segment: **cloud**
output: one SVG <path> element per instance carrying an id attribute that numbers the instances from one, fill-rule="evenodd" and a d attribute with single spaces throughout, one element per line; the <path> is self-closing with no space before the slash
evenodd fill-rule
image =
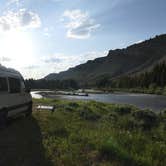
<path id="1" fill-rule="evenodd" d="M 3 62 L 9 62 L 13 60 L 11 58 L 2 56 L 1 58 L 0 56 L 0 61 Z"/>
<path id="2" fill-rule="evenodd" d="M 19 7 L 20 5 L 20 1 L 22 0 L 7 0 L 7 4 L 6 2 L 7 7 L 11 7 L 13 5 Z"/>
<path id="3" fill-rule="evenodd" d="M 143 40 L 138 40 L 140 41 L 136 41 L 135 44 L 138 44 L 143 42 Z"/>
<path id="4" fill-rule="evenodd" d="M 39 79 L 44 77 L 42 76 L 45 76 L 51 73 L 56 73 L 67 70 L 69 68 L 74 67 L 77 65 L 87 62 L 88 60 L 92 60 L 96 58 L 105 56 L 109 53 L 107 51 L 103 51 L 99 52 L 91 51 L 92 52 L 87 52 L 82 54 L 70 55 L 68 54 L 58 53 L 48 56 L 44 56 L 41 58 L 39 58 L 32 62 L 31 65 L 27 65 L 15 68 L 18 70 L 23 74 L 24 78 L 32 78 Z M 7 62 L 6 63 L 7 65 Z"/>
<path id="5" fill-rule="evenodd" d="M 54 57 L 45 58 L 42 60 L 46 63 L 61 63 L 63 60 L 62 56 L 61 58 L 59 58 L 56 56 Z"/>
<path id="6" fill-rule="evenodd" d="M 44 28 L 43 31 L 45 36 L 49 37 L 50 36 L 49 31 L 49 29 L 48 28 Z"/>
<path id="7" fill-rule="evenodd" d="M 30 70 L 39 68 L 39 66 L 37 65 L 30 65 L 23 68 L 26 69 Z"/>
<path id="8" fill-rule="evenodd" d="M 69 19 L 69 21 L 66 25 L 67 31 L 67 36 L 68 38 L 83 39 L 89 38 L 92 32 L 96 29 L 100 27 L 100 24 L 96 24 L 94 20 L 95 19 L 90 18 L 89 14 L 87 12 L 83 12 L 80 10 L 68 10 L 64 12 L 63 17 L 65 17 Z"/>
<path id="9" fill-rule="evenodd" d="M 51 34 L 54 29 L 53 27 L 45 27 L 43 30 L 43 35 L 47 37 L 51 37 Z"/>
<path id="10" fill-rule="evenodd" d="M 3 31 L 7 31 L 15 29 L 22 29 L 35 28 L 39 28 L 41 26 L 41 22 L 40 18 L 38 14 L 31 11 L 29 11 L 25 9 L 21 9 L 17 12 L 9 11 L 2 16 L 0 16 L 0 29 Z"/>
<path id="11" fill-rule="evenodd" d="M 48 65 L 51 70 L 51 72 L 58 72 L 66 70 L 69 68 L 74 67 L 77 65 L 87 62 L 88 60 L 92 60 L 96 58 L 105 56 L 109 53 L 107 51 L 103 51 L 99 52 L 91 51 L 93 52 L 87 52 L 83 54 L 77 55 L 66 55 L 61 53 L 57 54 L 55 54 L 51 56 L 47 57 L 49 56 L 43 58 L 42 60 L 44 64 L 42 65 L 44 66 Z"/>
<path id="12" fill-rule="evenodd" d="M 9 5 L 14 4 L 19 5 L 20 0 L 8 0 L 8 4 L 6 5 Z"/>

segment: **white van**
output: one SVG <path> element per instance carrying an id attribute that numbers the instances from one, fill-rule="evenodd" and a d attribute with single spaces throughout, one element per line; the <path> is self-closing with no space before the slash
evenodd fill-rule
<path id="1" fill-rule="evenodd" d="M 26 89 L 23 77 L 22 76 L 19 72 L 13 69 L 10 69 L 0 65 L 0 124 L 1 124 L 7 121 L 7 119 L 23 113 L 28 116 L 29 115 L 31 115 L 32 111 L 32 98 L 30 92 L 30 90 Z"/>

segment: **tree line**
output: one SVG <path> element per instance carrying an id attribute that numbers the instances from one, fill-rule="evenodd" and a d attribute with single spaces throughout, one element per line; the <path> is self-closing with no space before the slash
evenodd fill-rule
<path id="1" fill-rule="evenodd" d="M 120 88 L 151 88 L 160 87 L 162 88 L 166 86 L 166 62 L 162 62 L 154 66 L 152 70 L 144 72 L 140 74 L 134 75 L 130 75 L 124 76 L 114 80 L 110 80 L 110 78 L 109 77 L 105 77 L 100 80 L 96 82 L 96 86 L 100 88 Z"/>
<path id="2" fill-rule="evenodd" d="M 33 89 L 50 89 L 54 90 L 59 89 L 78 89 L 79 87 L 78 83 L 74 80 L 70 79 L 64 80 L 50 80 L 42 79 L 36 80 L 32 79 L 29 79 L 25 80 L 25 83 L 28 88 Z"/>
<path id="3" fill-rule="evenodd" d="M 95 86 L 94 84 L 93 87 L 110 89 L 113 88 L 127 88 L 125 89 L 139 88 L 154 89 L 158 87 L 162 88 L 166 87 L 166 62 L 163 62 L 156 65 L 152 68 L 152 70 L 144 72 L 140 74 L 135 75 L 131 75 L 123 76 L 117 79 L 112 80 L 109 76 L 106 76 L 99 79 L 95 82 Z M 62 80 L 51 80 L 41 79 L 37 80 L 31 79 L 27 79 L 29 80 L 25 80 L 26 86 L 32 89 L 54 89 L 52 90 L 61 89 L 77 89 L 82 88 L 79 84 L 78 82 L 72 79 Z M 85 84 L 83 87 L 84 88 L 86 88 Z"/>

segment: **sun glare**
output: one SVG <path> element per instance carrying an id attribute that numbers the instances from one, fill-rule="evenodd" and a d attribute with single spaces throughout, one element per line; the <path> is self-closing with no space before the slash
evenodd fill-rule
<path id="1" fill-rule="evenodd" d="M 28 35 L 24 32 L 14 31 L 12 31 L 7 33 L 3 36 L 3 40 L 0 41 L 3 43 L 0 43 L 1 47 L 0 51 L 1 57 L 4 57 L 8 59 L 8 61 L 3 62 L 4 64 L 8 66 L 17 68 L 21 67 L 25 67 L 31 64 L 32 64 L 33 58 L 34 50 L 33 46 L 32 41 Z"/>

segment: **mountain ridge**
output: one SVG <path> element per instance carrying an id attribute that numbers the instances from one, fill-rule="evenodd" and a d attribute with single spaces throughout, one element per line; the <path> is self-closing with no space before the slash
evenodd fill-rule
<path id="1" fill-rule="evenodd" d="M 95 60 L 90 60 L 85 63 L 69 69 L 65 71 L 58 73 L 52 73 L 46 76 L 45 79 L 50 80 L 54 80 L 73 79 L 77 81 L 81 84 L 92 84 L 98 79 L 99 79 L 104 76 L 108 76 L 111 79 L 119 77 L 123 75 L 130 74 L 134 74 L 149 69 L 156 64 L 161 61 L 166 60 L 166 34 L 162 34 L 151 39 L 143 41 L 144 42 L 134 44 L 125 48 L 121 49 L 110 50 L 107 56 L 94 59 Z"/>

